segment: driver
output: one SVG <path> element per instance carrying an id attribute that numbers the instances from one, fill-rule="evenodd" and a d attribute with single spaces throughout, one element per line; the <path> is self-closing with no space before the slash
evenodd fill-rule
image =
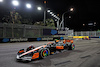
<path id="1" fill-rule="evenodd" d="M 35 48 L 33 45 L 31 45 L 25 50 L 27 51 L 31 50 Z"/>

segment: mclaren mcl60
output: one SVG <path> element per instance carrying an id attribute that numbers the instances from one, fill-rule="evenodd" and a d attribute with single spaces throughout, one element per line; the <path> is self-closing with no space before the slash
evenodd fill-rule
<path id="1" fill-rule="evenodd" d="M 66 50 L 73 50 L 75 47 L 74 43 L 73 45 L 73 40 L 63 40 L 63 42 L 59 41 L 61 40 L 56 40 L 55 43 L 50 42 L 44 45 L 38 46 L 40 47 L 35 47 L 31 45 L 32 46 L 29 46 L 26 50 L 22 49 L 18 51 L 16 59 L 19 60 L 31 61 L 34 60 L 41 58 L 44 58 L 52 54 L 55 54 L 57 50 L 58 51 L 61 52 L 61 51 Z"/>

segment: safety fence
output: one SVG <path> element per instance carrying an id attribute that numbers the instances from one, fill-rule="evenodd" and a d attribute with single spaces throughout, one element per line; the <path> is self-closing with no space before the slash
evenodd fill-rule
<path id="1" fill-rule="evenodd" d="M 46 35 L 43 35 L 43 29 L 55 29 L 55 28 L 43 26 L 27 25 L 23 24 L 9 24 L 5 23 L 5 24 L 0 23 L 0 38 L 32 38 L 43 37 L 47 37 L 49 36 L 48 35 L 44 36 Z M 49 35 L 51 37 L 53 36 L 51 34 L 51 36 Z"/>
<path id="2" fill-rule="evenodd" d="M 80 31 L 78 32 L 74 32 L 74 36 L 83 36 L 96 37 L 100 37 L 100 31 Z"/>
<path id="3" fill-rule="evenodd" d="M 40 38 L 47 37 L 62 37 L 66 38 L 68 36 L 83 36 L 96 37 L 100 37 L 100 31 L 77 31 L 73 32 L 73 30 L 61 31 L 54 30 L 55 28 L 44 26 L 38 26 L 32 25 L 18 24 L 11 24 L 3 23 L 5 24 L 1 23 L 0 24 L 0 38 L 38 38 L 42 37 Z"/>

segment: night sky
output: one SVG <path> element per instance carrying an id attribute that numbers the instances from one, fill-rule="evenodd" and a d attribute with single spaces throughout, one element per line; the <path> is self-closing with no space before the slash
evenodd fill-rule
<path id="1" fill-rule="evenodd" d="M 62 15 L 65 11 L 67 11 L 72 7 L 74 8 L 74 12 L 70 13 L 66 13 L 65 16 L 65 26 L 70 27 L 68 28 L 73 29 L 77 31 L 83 30 L 82 31 L 92 30 L 96 30 L 100 29 L 100 4 L 99 0 L 95 1 L 97 0 L 46 0 L 48 2 L 46 3 L 48 4 L 44 5 L 43 1 L 45 0 L 17 0 L 20 2 L 20 5 L 16 7 L 16 11 L 20 13 L 20 15 L 24 18 L 28 18 L 33 19 L 33 23 L 38 21 L 42 21 L 43 19 L 43 14 L 44 8 L 46 5 L 46 8 L 52 10 L 55 14 L 59 14 L 60 19 Z M 4 2 L 2 3 L 0 3 L 0 22 L 2 22 L 1 18 L 5 16 L 3 15 L 8 15 L 11 10 L 13 10 L 14 7 L 11 2 L 13 0 L 4 0 Z M 27 3 L 28 3 L 32 4 L 32 8 L 31 9 L 27 9 L 25 5 Z M 93 23 L 96 22 L 96 25 L 89 26 L 88 23 Z M 37 10 L 37 7 L 40 6 L 42 7 L 42 10 L 40 11 Z M 54 18 L 50 16 L 51 15 L 47 13 L 47 18 L 51 18 L 55 19 Z M 68 17 L 71 16 L 71 18 Z M 85 26 L 82 25 L 85 24 Z"/>

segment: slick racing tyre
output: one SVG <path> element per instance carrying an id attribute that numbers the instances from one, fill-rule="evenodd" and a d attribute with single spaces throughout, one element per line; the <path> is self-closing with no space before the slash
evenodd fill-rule
<path id="1" fill-rule="evenodd" d="M 68 47 L 68 50 L 74 50 L 75 49 L 75 45 L 74 44 L 70 44 Z"/>
<path id="2" fill-rule="evenodd" d="M 41 48 L 43 49 L 40 49 L 39 53 L 39 57 L 42 58 L 44 58 L 48 56 L 49 54 L 50 56 L 50 50 L 46 48 Z"/>

